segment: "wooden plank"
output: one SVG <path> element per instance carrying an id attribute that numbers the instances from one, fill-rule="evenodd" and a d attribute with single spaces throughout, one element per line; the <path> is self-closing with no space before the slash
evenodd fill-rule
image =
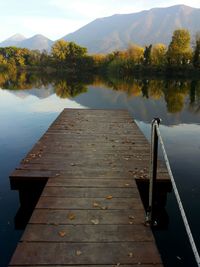
<path id="1" fill-rule="evenodd" d="M 112 199 L 107 199 L 107 201 L 109 200 L 110 201 L 114 198 L 128 198 L 135 197 L 139 198 L 139 193 L 136 187 L 134 188 L 101 188 L 101 190 L 97 189 L 99 188 L 93 188 L 87 187 L 86 186 L 87 190 L 84 188 L 62 187 L 57 187 L 53 186 L 55 187 L 45 187 L 42 193 L 42 196 L 53 197 L 60 196 L 58 197 L 78 198 L 103 198 L 112 197 Z"/>
<path id="2" fill-rule="evenodd" d="M 88 242 L 88 243 L 111 242 L 115 242 L 148 241 L 154 241 L 151 231 L 149 227 L 143 227 L 143 225 L 76 225 L 37 225 L 39 224 L 33 225 L 29 224 L 26 229 L 20 241 L 31 242 L 50 242 L 48 243 L 57 242 L 64 242 L 68 243 L 75 242 L 83 243 Z M 96 223 L 97 219 L 93 219 L 94 223 Z"/>
<path id="3" fill-rule="evenodd" d="M 92 209 L 96 210 L 103 209 L 121 210 L 128 209 L 143 209 L 143 205 L 141 204 L 141 200 L 137 198 L 113 198 L 112 201 L 109 201 L 104 198 L 78 198 L 56 197 L 45 197 L 41 196 L 37 204 L 36 208 L 57 209 L 87 209 L 85 210 Z M 94 203 L 98 203 L 98 206 L 94 207 Z"/>
<path id="4" fill-rule="evenodd" d="M 140 209 L 128 210 L 130 209 L 124 210 L 107 210 L 92 209 L 84 210 L 86 209 L 80 210 L 69 210 L 63 209 L 65 210 L 49 209 L 35 209 L 32 215 L 30 220 L 30 224 L 40 224 L 69 225 L 76 224 L 80 225 L 83 224 L 89 225 L 93 224 L 92 220 L 98 220 L 99 225 L 104 224 L 121 225 L 140 224 L 144 224 L 144 211 L 141 206 Z M 73 219 L 70 219 L 72 214 L 74 215 Z"/>
<path id="5" fill-rule="evenodd" d="M 18 248 L 15 252 L 9 266 L 16 265 L 35 265 L 33 264 L 42 265 L 63 265 L 67 263 L 68 265 L 72 264 L 74 265 L 109 264 L 111 265 L 119 263 L 124 264 L 138 264 L 139 262 L 142 264 L 160 264 L 162 259 L 158 256 L 158 252 L 153 242 L 134 242 L 112 243 L 104 242 L 106 243 L 70 243 L 58 242 L 54 243 L 38 242 L 37 243 L 31 242 L 23 242 L 18 244 Z"/>
<path id="6" fill-rule="evenodd" d="M 119 266 L 128 267 L 161 267 L 164 265 L 158 264 L 146 264 L 144 265 L 139 262 L 140 263 L 128 265 L 127 264 L 123 265 L 125 264 L 121 264 L 119 265 L 118 263 L 113 265 L 114 264 L 110 265 L 111 264 L 107 265 L 90 265 L 90 267 L 121 267 Z M 74 267 L 74 264 L 73 266 L 71 265 L 56 265 L 56 267 Z M 44 265 L 29 265 L 29 267 L 44 267 Z M 76 267 L 83 267 L 83 265 L 76 265 Z M 20 265 L 16 265 L 19 267 L 23 267 L 25 266 Z M 11 266 L 10 264 L 9 266 Z M 14 266 L 13 264 L 12 266 Z M 48 266 L 50 266 L 49 264 Z"/>
<path id="7" fill-rule="evenodd" d="M 77 188 L 75 187 L 82 188 L 80 187 L 86 188 L 84 187 L 91 188 L 136 188 L 136 184 L 134 180 L 135 179 L 98 179 L 94 178 L 88 179 L 78 179 L 66 178 L 58 176 L 56 178 L 52 178 L 48 179 L 48 181 L 46 185 L 46 187 L 66 187 L 71 188 L 69 187 Z"/>

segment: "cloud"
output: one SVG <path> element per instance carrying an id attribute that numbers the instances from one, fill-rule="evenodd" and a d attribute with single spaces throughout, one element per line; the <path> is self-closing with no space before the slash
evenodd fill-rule
<path id="1" fill-rule="evenodd" d="M 50 18 L 30 16 L 6 16 L 4 19 L 4 26 L 5 24 L 7 28 L 0 26 L 1 36 L 2 40 L 18 32 L 28 37 L 32 36 L 32 35 L 40 33 L 45 35 L 49 38 L 53 40 L 55 40 L 62 37 L 68 33 L 69 33 L 78 29 L 83 26 L 85 21 L 81 20 L 76 20 L 65 18 L 67 19 L 61 18 Z"/>
<path id="2" fill-rule="evenodd" d="M 53 6 L 58 9 L 65 10 L 68 15 L 77 19 L 80 18 L 88 19 L 95 18 L 112 15 L 118 13 L 130 13 L 134 12 L 138 10 L 137 4 L 133 3 L 133 1 L 131 0 L 124 1 L 122 2 L 118 0 L 111 0 L 107 1 L 103 0 L 85 0 L 87 1 L 77 0 L 73 1 L 69 0 L 51 0 L 50 3 Z"/>
<path id="3" fill-rule="evenodd" d="M 200 7 L 200 0 L 193 0 L 192 2 L 189 0 L 168 0 L 167 2 L 164 0 L 144 0 L 136 1 L 128 0 L 124 1 L 118 0 L 108 0 L 110 1 L 104 0 L 72 0 L 74 1 L 68 0 L 50 0 L 49 4 L 60 10 L 65 10 L 66 14 L 67 14 L 73 18 L 80 19 L 78 18 L 88 19 L 92 19 L 101 17 L 108 16 L 118 13 L 118 14 L 131 13 L 137 12 L 143 10 L 150 9 L 156 7 L 163 7 L 170 6 L 178 4 L 183 4 L 195 7 Z"/>
<path id="4" fill-rule="evenodd" d="M 60 112 L 65 108 L 72 108 L 85 109 L 88 107 L 83 106 L 75 101 L 76 100 L 68 99 L 61 99 L 56 96 L 57 95 L 53 95 L 45 99 L 38 101 L 38 99 L 30 105 L 30 111 L 33 112 L 45 112 L 43 113 L 50 112 Z"/>

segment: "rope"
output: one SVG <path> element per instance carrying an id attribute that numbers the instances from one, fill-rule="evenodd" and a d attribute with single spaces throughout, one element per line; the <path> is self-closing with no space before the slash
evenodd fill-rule
<path id="1" fill-rule="evenodd" d="M 172 173 L 168 158 L 164 145 L 159 128 L 157 121 L 153 122 L 155 123 L 157 134 L 159 138 L 161 146 L 165 161 L 168 172 L 171 179 L 172 184 L 173 188 L 176 198 L 181 214 L 184 224 L 189 240 L 195 257 L 198 267 L 200 267 L 200 257 L 194 241 L 193 237 L 188 221 L 182 204 L 178 190 Z"/>

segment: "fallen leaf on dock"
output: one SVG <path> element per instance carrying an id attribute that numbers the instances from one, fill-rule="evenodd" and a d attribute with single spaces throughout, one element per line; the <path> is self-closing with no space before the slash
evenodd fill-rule
<path id="1" fill-rule="evenodd" d="M 136 218 L 132 215 L 129 215 L 129 219 L 134 219 Z"/>
<path id="2" fill-rule="evenodd" d="M 58 233 L 60 237 L 64 237 L 66 234 L 66 232 L 64 231 L 59 231 Z"/>
<path id="3" fill-rule="evenodd" d="M 130 184 L 128 183 L 126 183 L 125 186 L 130 186 Z"/>
<path id="4" fill-rule="evenodd" d="M 78 255 L 79 257 L 82 253 L 82 251 L 78 250 L 76 252 L 77 257 Z"/>
<path id="5" fill-rule="evenodd" d="M 70 220 L 74 220 L 76 217 L 74 213 L 70 212 L 69 214 L 68 212 L 67 218 Z"/>
<path id="6" fill-rule="evenodd" d="M 95 202 L 93 203 L 93 207 L 99 207 L 99 203 Z"/>
<path id="7" fill-rule="evenodd" d="M 133 257 L 133 253 L 131 252 L 129 252 L 128 255 L 131 259 Z"/>
<path id="8" fill-rule="evenodd" d="M 112 195 L 108 195 L 106 198 L 106 199 L 110 200 L 114 197 Z"/>
<path id="9" fill-rule="evenodd" d="M 93 223 L 91 224 L 98 225 L 99 224 L 99 220 L 98 219 L 94 219 L 90 221 Z"/>

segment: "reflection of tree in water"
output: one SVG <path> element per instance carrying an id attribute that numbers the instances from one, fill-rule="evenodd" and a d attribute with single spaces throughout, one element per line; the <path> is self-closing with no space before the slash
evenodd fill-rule
<path id="1" fill-rule="evenodd" d="M 131 78 L 128 79 L 127 76 L 125 79 L 121 79 L 117 77 L 111 76 L 110 76 L 103 79 L 102 80 L 104 84 L 105 85 L 113 89 L 113 90 L 126 92 L 128 96 L 140 96 L 142 92 L 142 81 L 140 80 L 135 79 Z"/>
<path id="2" fill-rule="evenodd" d="M 18 72 L 12 73 L 9 71 L 10 72 L 0 73 L 0 87 L 4 89 L 15 90 L 20 90 L 36 88 L 44 87 L 44 82 L 37 77 L 37 75 L 28 73 L 24 71 L 22 72 Z"/>
<path id="3" fill-rule="evenodd" d="M 163 97 L 164 95 L 164 87 L 165 83 L 164 80 L 150 80 L 148 86 L 148 93 L 149 97 L 157 100 Z"/>
<path id="4" fill-rule="evenodd" d="M 190 87 L 190 83 L 187 81 L 168 81 L 166 82 L 165 91 L 165 100 L 167 104 L 167 108 L 168 112 L 172 113 L 176 113 L 182 111 L 183 107 L 184 107 L 185 99 L 189 92 Z"/>
<path id="5" fill-rule="evenodd" d="M 200 81 L 193 81 L 191 82 L 190 95 L 190 101 L 189 110 L 192 112 L 196 113 L 200 112 Z"/>
<path id="6" fill-rule="evenodd" d="M 87 91 L 87 87 L 81 83 L 79 83 L 74 81 L 60 80 L 62 81 L 57 81 L 55 84 L 55 89 L 56 95 L 60 97 L 61 98 L 65 98 L 74 97 L 82 93 L 88 92 Z"/>
<path id="7" fill-rule="evenodd" d="M 4 89 L 15 90 L 19 90 L 37 88 L 48 88 L 50 84 L 54 84 L 55 86 L 56 94 L 62 98 L 70 97 L 74 97 L 79 94 L 87 91 L 87 89 L 85 85 L 85 81 L 80 80 L 77 78 L 71 79 L 71 80 L 65 77 L 58 75 L 54 74 L 50 74 L 43 72 L 37 73 L 39 72 L 27 72 L 23 71 L 25 72 L 1 72 L 0 75 L 0 87 Z M 92 79 L 92 76 L 89 78 Z"/>
<path id="8" fill-rule="evenodd" d="M 145 98 L 150 99 L 152 98 L 156 100 L 160 99 L 164 97 L 165 101 L 166 101 L 167 107 L 168 112 L 172 113 L 176 113 L 181 111 L 184 107 L 186 97 L 189 95 L 191 83 L 188 81 L 165 80 L 145 79 L 141 80 L 132 78 L 133 79 L 120 79 L 108 77 L 105 83 L 114 90 L 118 90 L 125 91 L 128 96 L 137 96 L 141 95 Z M 195 89 L 195 96 L 197 100 L 197 91 L 200 95 L 200 89 Z M 194 100 L 190 104 L 193 105 Z M 196 99 L 195 102 L 196 104 Z"/>

